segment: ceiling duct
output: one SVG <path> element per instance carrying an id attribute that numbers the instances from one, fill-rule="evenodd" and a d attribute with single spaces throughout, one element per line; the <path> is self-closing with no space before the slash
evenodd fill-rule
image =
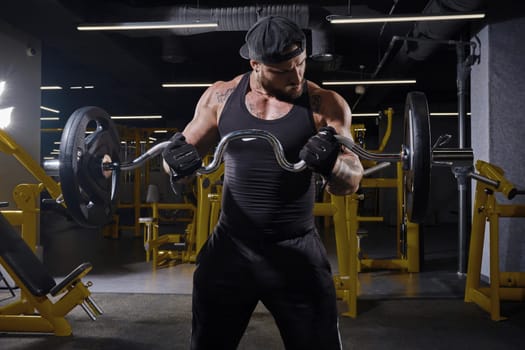
<path id="1" fill-rule="evenodd" d="M 414 26 L 411 36 L 418 39 L 432 39 L 441 40 L 452 39 L 465 25 L 464 21 L 431 21 L 427 22 L 417 22 Z M 485 0 L 434 0 L 429 2 L 421 14 L 428 15 L 435 15 L 444 13 L 465 12 L 472 12 L 478 10 L 483 4 Z M 427 58 L 439 48 L 440 43 L 424 42 L 417 42 L 412 41 L 405 42 L 401 51 L 406 53 L 409 58 L 420 61 Z"/>
<path id="2" fill-rule="evenodd" d="M 325 20 L 326 14 L 323 14 L 321 9 L 317 8 L 312 9 L 310 6 L 299 4 L 283 5 L 249 6 L 237 7 L 213 8 L 194 8 L 187 6 L 182 6 L 171 8 L 168 20 L 179 23 L 212 22 L 217 22 L 219 27 L 209 28 L 190 28 L 172 29 L 171 33 L 181 36 L 200 34 L 215 31 L 247 31 L 260 18 L 271 15 L 277 15 L 289 18 L 297 23 L 301 28 L 311 31 L 311 39 L 310 55 L 313 59 L 322 60 L 330 60 L 333 56 L 333 44 L 328 31 L 329 29 Z M 183 54 L 179 53 L 173 54 L 177 56 L 177 60 L 183 60 Z M 173 47 L 169 47 L 169 52 L 173 52 Z M 170 44 L 168 39 L 165 44 Z"/>

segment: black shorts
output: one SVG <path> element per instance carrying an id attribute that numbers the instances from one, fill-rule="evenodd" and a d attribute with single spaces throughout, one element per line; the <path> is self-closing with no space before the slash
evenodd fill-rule
<path id="1" fill-rule="evenodd" d="M 273 316 L 281 334 L 286 349 L 341 349 L 335 290 L 330 266 L 326 255 L 326 251 L 316 231 L 312 230 L 303 236 L 278 242 L 250 244 L 241 241 L 224 232 L 216 230 L 201 250 L 197 259 L 197 268 L 194 275 L 192 335 L 192 349 L 236 349 L 257 304 L 260 300 Z"/>

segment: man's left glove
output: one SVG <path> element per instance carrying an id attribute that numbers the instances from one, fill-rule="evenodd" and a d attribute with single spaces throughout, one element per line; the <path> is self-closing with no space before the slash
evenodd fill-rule
<path id="1" fill-rule="evenodd" d="M 334 136 L 336 132 L 334 128 L 329 126 L 321 127 L 316 135 L 312 136 L 302 148 L 299 154 L 300 159 L 304 160 L 309 169 L 322 175 L 329 179 L 337 158 L 340 153 L 341 147 L 339 143 Z"/>
<path id="2" fill-rule="evenodd" d="M 184 135 L 179 132 L 170 137 L 171 145 L 165 148 L 162 155 L 167 164 L 169 165 L 172 177 L 172 180 L 178 180 L 181 178 L 191 175 L 202 166 L 202 160 L 196 148 L 192 145 L 186 142 Z"/>

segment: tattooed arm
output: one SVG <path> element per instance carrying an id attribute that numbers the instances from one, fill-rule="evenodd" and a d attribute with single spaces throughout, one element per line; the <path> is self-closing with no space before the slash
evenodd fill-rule
<path id="1" fill-rule="evenodd" d="M 199 100 L 196 107 L 193 119 L 188 123 L 183 132 L 187 142 L 194 145 L 198 150 L 200 155 L 204 156 L 209 150 L 213 146 L 219 141 L 218 126 L 218 121 L 225 103 L 232 92 L 240 80 L 240 76 L 228 82 L 220 81 L 215 83 L 205 91 Z"/>
<path id="2" fill-rule="evenodd" d="M 309 83 L 310 100 L 315 122 L 318 129 L 323 126 L 332 126 L 338 134 L 346 137 L 351 138 L 351 113 L 350 108 L 342 96 L 330 90 L 323 89 L 313 83 Z M 357 155 L 344 147 L 341 147 L 341 152 L 336 161 L 326 188 L 329 193 L 336 195 L 345 195 L 353 193 L 359 188 L 359 184 L 363 175 L 363 167 Z"/>

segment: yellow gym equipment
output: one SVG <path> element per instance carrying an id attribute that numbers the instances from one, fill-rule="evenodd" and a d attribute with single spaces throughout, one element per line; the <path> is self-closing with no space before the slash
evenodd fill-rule
<path id="1" fill-rule="evenodd" d="M 357 239 L 358 250 L 357 254 L 358 258 L 358 271 L 365 269 L 398 269 L 410 272 L 420 272 L 420 254 L 419 225 L 411 222 L 407 220 L 403 211 L 404 200 L 403 196 L 404 190 L 402 162 L 396 162 L 396 177 L 388 178 L 364 177 L 361 182 L 360 187 L 364 189 L 369 188 L 374 188 L 378 189 L 387 188 L 392 188 L 396 190 L 396 242 L 397 256 L 394 258 L 368 258 L 365 252 L 360 250 L 360 241 L 364 235 L 359 234 L 359 222 L 381 222 L 385 219 L 381 216 L 361 216 L 358 212 L 360 201 L 366 200 L 365 196 L 356 194 L 348 197 L 346 206 L 349 225 L 349 232 L 356 235 Z M 380 153 L 384 151 L 392 132 L 392 120 L 394 112 L 391 107 L 383 111 L 383 115 L 387 117 L 386 129 L 377 150 L 370 150 L 374 153 Z M 358 124 L 354 124 L 351 130 L 355 140 L 364 145 L 365 135 L 366 129 L 364 125 Z M 377 166 L 377 162 L 361 159 L 365 169 Z"/>
<path id="2" fill-rule="evenodd" d="M 35 254 L 37 242 L 37 222 L 40 210 L 37 205 L 40 193 L 45 189 L 57 202 L 61 204 L 61 190 L 59 184 L 49 177 L 33 158 L 8 135 L 4 130 L 0 130 L 0 151 L 13 156 L 41 183 L 37 184 L 22 184 L 17 186 L 13 192 L 13 196 L 17 206 L 18 210 L 4 210 L 0 212 L 0 264 L 20 289 L 18 299 L 0 308 L 0 331 L 7 332 L 40 332 L 53 333 L 59 336 L 66 336 L 72 333 L 71 327 L 65 317 L 75 306 L 80 305 L 93 320 L 103 312 L 91 297 L 89 289 L 90 283 L 84 284 L 81 280 L 92 268 L 91 263 L 83 263 L 71 272 L 58 285 Z M 20 234 L 12 225 L 20 226 Z"/>
<path id="3" fill-rule="evenodd" d="M 139 218 L 139 223 L 144 224 L 144 246 L 146 253 L 146 261 L 152 261 L 153 271 L 159 267 L 168 266 L 174 263 L 186 263 L 195 261 L 195 247 L 194 240 L 195 234 L 196 206 L 190 203 L 158 203 L 158 190 L 155 185 L 149 185 L 147 200 L 151 206 L 151 216 Z M 183 211 L 190 214 L 186 217 L 189 221 L 183 233 L 169 233 L 159 234 L 160 226 L 164 223 L 160 213 L 161 210 L 176 211 Z M 168 247 L 173 248 L 178 247 L 184 249 L 163 249 L 163 247 Z"/>
<path id="4" fill-rule="evenodd" d="M 511 204 L 499 204 L 496 199 L 496 193 L 501 193 L 508 199 L 512 199 L 518 192 L 515 186 L 504 177 L 504 172 L 501 168 L 486 162 L 480 160 L 476 161 L 476 168 L 481 177 L 471 174 L 478 181 L 476 186 L 468 264 L 464 302 L 473 302 L 489 313 L 492 320 L 497 321 L 506 319 L 500 313 L 501 300 L 518 301 L 525 302 L 525 272 L 514 272 L 500 271 L 499 260 L 499 218 L 525 217 L 525 205 Z M 481 286 L 480 276 L 486 225 L 487 220 L 489 224 L 490 281 L 488 287 Z"/>

